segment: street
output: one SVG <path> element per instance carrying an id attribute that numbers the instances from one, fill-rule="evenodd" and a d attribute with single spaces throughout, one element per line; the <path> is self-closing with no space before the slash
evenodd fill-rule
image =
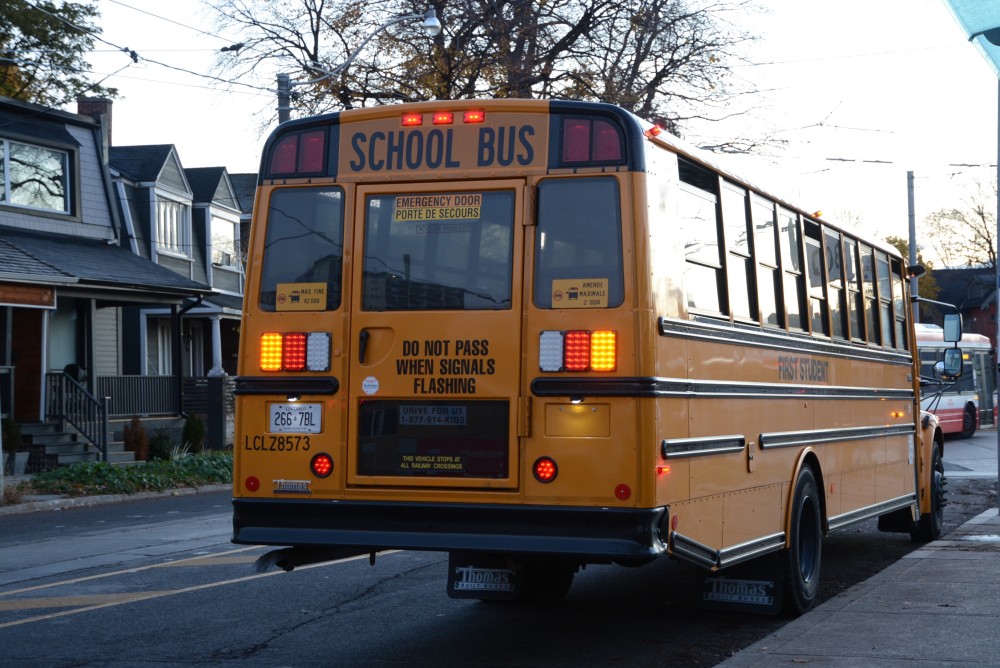
<path id="1" fill-rule="evenodd" d="M 229 493 L 219 492 L 81 508 L 0 516 L 0 666 L 225 666 L 229 665 L 338 666 L 412 665 L 457 666 L 650 666 L 659 665 L 712 666 L 783 625 L 788 619 L 702 611 L 693 602 L 695 568 L 668 559 L 643 567 L 590 566 L 577 577 L 564 604 L 548 607 L 449 600 L 444 587 L 448 557 L 439 553 L 395 552 L 380 554 L 372 566 L 367 555 L 280 573 L 255 574 L 251 565 L 266 548 L 231 545 Z M 832 533 L 824 542 L 822 594 L 826 599 L 885 568 L 916 547 L 906 535 L 878 533 L 873 520 Z M 945 448 L 950 502 L 945 514 L 947 532 L 996 503 L 996 432 L 988 430 L 966 441 L 948 441 Z M 993 478 L 975 470 L 990 467 L 992 453 Z"/>

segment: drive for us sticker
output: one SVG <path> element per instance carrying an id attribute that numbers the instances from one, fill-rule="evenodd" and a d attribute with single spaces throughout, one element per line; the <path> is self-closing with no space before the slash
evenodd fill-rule
<path id="1" fill-rule="evenodd" d="M 608 278 L 588 278 L 584 279 L 552 280 L 552 304 L 554 308 L 606 308 L 608 304 Z"/>
<path id="2" fill-rule="evenodd" d="M 378 379 L 372 376 L 367 376 L 362 383 L 362 389 L 365 394 L 370 395 L 376 394 L 379 390 L 380 385 Z"/>
<path id="3" fill-rule="evenodd" d="M 279 283 L 276 287 L 276 311 L 319 311 L 326 310 L 327 304 L 327 283 Z"/>

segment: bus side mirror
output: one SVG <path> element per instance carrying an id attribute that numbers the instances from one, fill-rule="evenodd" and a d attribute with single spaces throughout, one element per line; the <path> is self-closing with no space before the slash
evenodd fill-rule
<path id="1" fill-rule="evenodd" d="M 945 342 L 957 343 L 962 337 L 962 319 L 961 314 L 948 314 L 944 316 L 943 331 L 943 338 Z"/>
<path id="2" fill-rule="evenodd" d="M 943 361 L 938 363 L 935 367 L 935 371 L 939 376 L 951 379 L 956 379 L 961 376 L 963 365 L 963 355 L 961 349 L 957 348 L 945 348 Z"/>

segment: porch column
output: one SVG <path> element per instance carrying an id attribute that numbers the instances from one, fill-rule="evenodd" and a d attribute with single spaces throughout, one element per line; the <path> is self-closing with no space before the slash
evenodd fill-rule
<path id="1" fill-rule="evenodd" d="M 219 377 L 225 375 L 222 365 L 221 336 L 220 322 L 222 318 L 218 315 L 211 315 L 212 358 L 213 366 L 208 372 L 208 377 Z"/>

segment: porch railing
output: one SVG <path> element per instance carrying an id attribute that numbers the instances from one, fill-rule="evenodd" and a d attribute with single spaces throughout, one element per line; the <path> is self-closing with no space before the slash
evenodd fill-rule
<path id="1" fill-rule="evenodd" d="M 122 375 L 124 376 L 96 376 L 97 396 L 110 397 L 109 416 L 114 418 L 123 417 L 161 415 L 175 415 L 180 413 L 181 408 L 178 404 L 178 379 L 173 376 Z"/>
<path id="2" fill-rule="evenodd" d="M 108 461 L 108 401 L 106 397 L 99 400 L 87 391 L 85 387 L 64 372 L 46 374 L 47 391 L 46 396 L 46 417 L 63 421 L 73 426 L 82 437 L 94 445 L 100 452 L 102 461 Z"/>

